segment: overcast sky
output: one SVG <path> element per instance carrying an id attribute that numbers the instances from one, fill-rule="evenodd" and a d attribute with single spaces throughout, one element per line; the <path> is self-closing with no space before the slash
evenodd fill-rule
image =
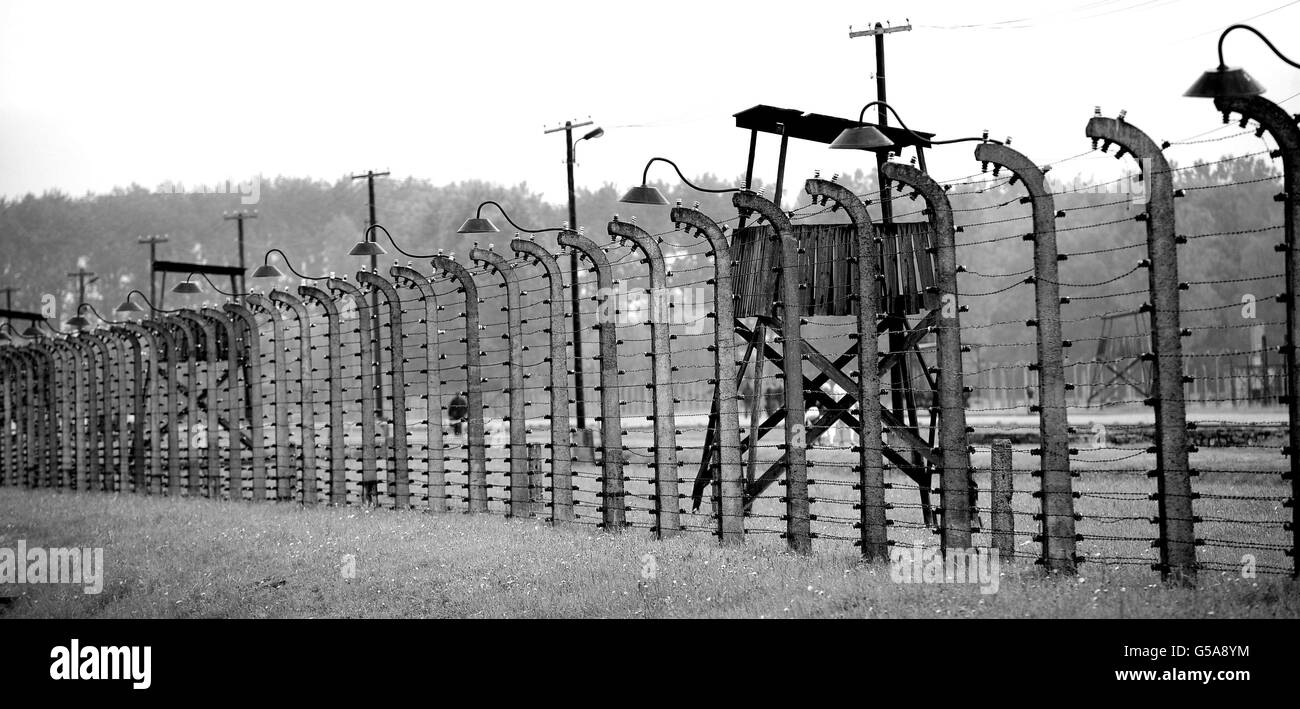
<path id="1" fill-rule="evenodd" d="M 690 176 L 708 171 L 731 179 L 743 171 L 748 134 L 734 127 L 733 113 L 760 103 L 849 117 L 875 97 L 873 40 L 848 38 L 849 27 L 910 20 L 914 29 L 887 36 L 889 98 L 911 127 L 947 137 L 974 135 L 987 128 L 1042 164 L 1086 150 L 1083 129 L 1096 104 L 1110 117 L 1120 111 L 1157 140 L 1185 138 L 1220 125 L 1210 102 L 1180 95 L 1200 72 L 1214 67 L 1217 34 L 1232 22 L 1251 21 L 1292 57 L 1300 57 L 1300 3 L 1283 0 L 1068 0 L 1059 3 L 916 0 L 906 3 L 659 0 L 636 3 L 478 0 L 474 2 L 68 2 L 0 2 L 0 196 L 57 189 L 76 195 L 136 183 L 152 189 L 167 181 L 206 182 L 281 174 L 329 179 L 371 168 L 443 182 L 473 179 L 529 184 L 554 202 L 564 200 L 563 138 L 542 131 L 566 120 L 591 118 L 608 131 L 602 139 L 579 144 L 578 185 L 633 185 L 649 156 L 672 156 Z M 1226 42 L 1227 63 L 1248 68 L 1276 102 L 1300 92 L 1300 73 L 1275 58 L 1256 37 L 1237 31 Z M 801 142 L 791 147 L 788 179 L 870 166 L 868 155 Z M 968 143 L 934 150 L 928 167 L 939 180 L 977 172 Z M 776 137 L 760 140 L 758 176 L 775 177 Z M 1113 159 L 1070 163 L 1086 174 L 1114 170 Z M 653 177 L 672 179 L 670 168 L 658 165 Z M 1178 159 L 1195 157 L 1198 149 L 1180 149 Z M 1300 112 L 1300 97 L 1282 104 Z M 1221 146 L 1203 147 L 1210 159 Z"/>

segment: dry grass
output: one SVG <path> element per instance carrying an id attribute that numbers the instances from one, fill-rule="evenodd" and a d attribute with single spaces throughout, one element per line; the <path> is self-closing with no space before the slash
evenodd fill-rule
<path id="1" fill-rule="evenodd" d="M 1285 578 L 1242 579 L 1237 574 L 1204 572 L 1197 590 L 1166 588 L 1145 568 L 1088 564 L 1078 577 L 1046 578 L 1032 564 L 1002 564 L 999 593 L 985 596 L 969 585 L 910 585 L 891 582 L 888 567 L 862 565 L 852 552 L 830 546 L 807 558 L 786 553 L 775 536 L 757 535 L 739 548 L 721 548 L 704 535 L 691 534 L 661 543 L 639 530 L 607 535 L 585 527 L 557 530 L 537 521 L 481 516 L 242 503 L 0 489 L 0 547 L 12 547 L 22 538 L 31 546 L 104 546 L 106 569 L 104 592 L 87 596 L 76 587 L 42 585 L 0 586 L 0 595 L 17 596 L 6 617 L 1015 617 L 1300 617 L 1297 583 Z M 356 578 L 346 579 L 340 571 L 346 554 L 356 557 Z M 657 571 L 650 580 L 642 575 L 651 554 Z"/>

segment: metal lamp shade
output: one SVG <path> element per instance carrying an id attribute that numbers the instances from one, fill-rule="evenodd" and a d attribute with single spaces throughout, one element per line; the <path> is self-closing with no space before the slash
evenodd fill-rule
<path id="1" fill-rule="evenodd" d="M 283 273 L 275 266 L 269 264 L 265 264 L 255 269 L 252 275 L 253 278 L 279 278 L 283 276 Z"/>
<path id="2" fill-rule="evenodd" d="M 1243 69 L 1220 66 L 1218 69 L 1204 72 L 1201 76 L 1183 95 L 1189 97 L 1209 98 L 1253 96 L 1263 94 L 1265 89 Z"/>
<path id="3" fill-rule="evenodd" d="M 485 218 L 475 217 L 466 220 L 459 229 L 457 233 L 467 234 L 470 233 L 494 233 L 500 231 L 490 220 Z"/>
<path id="4" fill-rule="evenodd" d="M 657 188 L 645 185 L 630 188 L 620 200 L 623 203 L 648 205 L 665 206 L 669 204 L 667 200 Z"/>
<path id="5" fill-rule="evenodd" d="M 128 300 L 124 300 L 114 311 L 118 313 L 135 313 L 142 312 L 141 308 Z"/>
<path id="6" fill-rule="evenodd" d="M 843 130 L 829 146 L 832 149 L 877 150 L 894 146 L 893 142 L 874 126 L 864 125 Z"/>
<path id="7" fill-rule="evenodd" d="M 376 242 L 366 241 L 360 241 L 350 250 L 348 255 L 353 256 L 378 256 L 386 253 L 386 250 Z"/>
<path id="8" fill-rule="evenodd" d="M 198 284 L 188 280 L 179 283 L 173 287 L 172 292 L 179 294 L 196 294 L 202 292 Z"/>
<path id="9" fill-rule="evenodd" d="M 65 322 L 66 325 L 79 330 L 84 329 L 90 325 L 90 322 L 83 316 L 77 315 Z"/>

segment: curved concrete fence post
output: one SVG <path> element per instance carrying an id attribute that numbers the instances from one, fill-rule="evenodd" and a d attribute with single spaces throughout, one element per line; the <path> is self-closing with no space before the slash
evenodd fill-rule
<path id="1" fill-rule="evenodd" d="M 522 319 L 518 279 L 513 268 L 504 257 L 492 251 L 475 247 L 470 252 L 470 259 L 485 264 L 502 278 L 506 293 L 506 305 L 501 308 L 507 315 L 507 342 L 509 433 L 509 516 L 528 516 L 531 504 L 527 454 L 526 392 L 524 387 Z"/>
<path id="2" fill-rule="evenodd" d="M 129 351 L 130 363 L 131 383 L 130 482 L 130 490 L 138 494 L 146 491 L 147 483 L 145 470 L 147 454 L 144 432 L 147 421 L 145 378 L 147 362 L 143 349 L 146 344 L 147 332 L 133 324 L 122 324 L 112 328 L 119 336 Z M 122 487 L 128 487 L 125 479 Z"/>
<path id="3" fill-rule="evenodd" d="M 33 487 L 38 457 L 35 410 L 36 406 L 36 361 L 26 346 L 14 349 L 14 356 L 21 377 L 20 398 L 17 406 L 19 417 L 17 432 L 20 457 L 19 483 L 25 487 Z"/>
<path id="4" fill-rule="evenodd" d="M 0 346 L 0 486 L 13 485 L 14 471 L 14 443 L 11 432 L 14 422 L 14 387 L 17 377 L 8 346 Z"/>
<path id="5" fill-rule="evenodd" d="M 113 399 L 112 362 L 111 351 L 103 339 L 90 330 L 79 334 L 88 345 L 92 356 L 92 369 L 95 386 L 93 391 L 96 401 L 96 415 L 91 424 L 98 438 L 98 444 L 92 451 L 100 462 L 97 488 L 108 493 L 113 487 L 113 443 L 114 439 L 113 418 Z M 53 400 L 52 415 L 58 411 L 58 398 Z M 55 450 L 57 456 L 58 446 Z"/>
<path id="6" fill-rule="evenodd" d="M 36 473 L 37 486 L 54 487 L 57 476 L 57 417 L 55 413 L 54 382 L 56 375 L 55 361 L 48 342 L 38 341 L 30 347 L 35 365 L 38 386 L 36 402 L 36 411 L 38 418 L 37 430 L 39 454 L 39 466 Z M 93 366 L 94 352 L 88 348 L 91 358 L 90 366 Z"/>
<path id="7" fill-rule="evenodd" d="M 142 324 L 131 323 L 118 326 L 135 337 L 140 355 L 140 370 L 137 379 L 139 386 L 139 405 L 138 414 L 140 441 L 139 462 L 141 469 L 135 492 L 143 494 L 158 494 L 161 476 L 161 455 L 158 442 L 158 428 L 160 420 L 159 406 L 160 398 L 157 377 L 161 346 L 155 332 Z"/>
<path id="8" fill-rule="evenodd" d="M 341 324 L 337 304 L 330 293 L 314 286 L 303 285 L 298 288 L 299 295 L 321 307 L 326 316 L 329 401 L 329 410 L 327 455 L 329 463 L 330 504 L 339 505 L 346 504 L 345 449 L 341 363 Z"/>
<path id="9" fill-rule="evenodd" d="M 245 415 L 248 421 L 248 444 L 251 456 L 252 487 L 251 494 L 253 502 L 266 499 L 267 485 L 265 455 L 263 397 L 262 393 L 261 348 L 260 328 L 255 315 L 244 305 L 232 302 L 224 304 L 223 309 L 232 315 L 232 320 L 238 323 L 235 329 L 239 355 L 242 357 L 243 389 L 245 393 Z"/>
<path id="10" fill-rule="evenodd" d="M 268 347 L 271 371 L 273 398 L 273 416 L 275 440 L 274 470 L 275 486 L 275 500 L 290 500 L 293 496 L 292 486 L 293 478 L 291 459 L 293 446 L 288 419 L 289 412 L 287 386 L 293 375 L 288 363 L 288 351 L 285 340 L 285 332 L 280 311 L 266 296 L 259 294 L 248 294 L 244 299 L 250 310 L 267 315 L 271 333 L 271 341 Z"/>
<path id="11" fill-rule="evenodd" d="M 52 414 L 56 417 L 59 439 L 61 444 L 57 452 L 56 463 L 58 470 L 57 483 L 60 488 L 71 490 L 78 489 L 75 466 L 75 408 L 72 400 L 76 392 L 75 387 L 76 363 L 75 354 L 65 337 L 54 338 L 49 344 L 48 348 L 55 370 L 53 381 L 56 402 Z"/>
<path id="12" fill-rule="evenodd" d="M 18 410 L 22 397 L 21 374 L 22 364 L 13 346 L 0 346 L 0 405 L 3 409 L 0 413 L 0 479 L 0 485 L 19 485 L 21 478 L 20 449 L 19 445 L 22 422 Z"/>
<path id="13" fill-rule="evenodd" d="M 478 290 L 472 276 L 464 266 L 449 257 L 438 256 L 431 259 L 431 263 L 434 268 L 448 275 L 457 282 L 464 295 L 465 310 L 462 316 L 465 320 L 465 335 L 463 339 L 466 351 L 466 385 L 465 396 L 469 413 L 467 424 L 468 500 L 470 513 L 487 512 L 486 451 L 484 431 L 481 361 L 482 354 L 479 338 L 480 326 Z"/>
<path id="14" fill-rule="evenodd" d="M 1279 349 L 1283 352 L 1287 370 L 1288 444 L 1284 450 L 1289 459 L 1289 474 L 1292 504 L 1292 550 L 1293 576 L 1300 575 L 1300 558 L 1294 550 L 1300 547 L 1300 522 L 1295 512 L 1296 501 L 1300 499 L 1300 353 L 1297 349 L 1300 345 L 1300 247 L 1296 233 L 1300 218 L 1300 129 L 1297 125 L 1297 119 L 1282 107 L 1260 96 L 1215 98 L 1214 104 L 1228 122 L 1230 112 L 1240 113 L 1244 119 L 1253 120 L 1274 138 L 1283 166 L 1283 191 L 1273 198 L 1283 204 L 1284 241 L 1273 248 L 1285 254 L 1285 297 L 1286 313 L 1286 327 L 1284 343 Z"/>
<path id="15" fill-rule="evenodd" d="M 807 476 L 803 359 L 803 343 L 801 322 L 803 285 L 793 277 L 799 272 L 799 245 L 788 217 L 778 206 L 753 192 L 743 191 L 733 194 L 733 204 L 744 218 L 755 213 L 772 224 L 777 247 L 780 288 L 773 312 L 781 312 L 780 321 L 773 320 L 769 325 L 779 326 L 781 334 L 785 408 L 784 426 L 785 434 L 786 502 L 787 544 L 791 550 L 801 553 L 811 552 L 811 528 Z"/>
<path id="16" fill-rule="evenodd" d="M 678 482 L 677 438 L 671 356 L 671 319 L 666 265 L 658 241 L 638 226 L 620 221 L 616 218 L 607 225 L 610 237 L 631 242 L 644 258 L 649 274 L 649 321 L 651 341 L 652 378 L 646 386 L 652 393 L 653 448 L 655 477 L 655 534 L 660 538 L 675 536 L 680 530 L 680 493 Z"/>
<path id="17" fill-rule="evenodd" d="M 158 319 L 142 320 L 142 325 L 152 331 L 158 343 L 155 372 L 161 371 L 164 398 L 162 414 L 164 418 L 160 425 L 156 418 L 152 432 L 157 441 L 156 450 L 158 455 L 162 456 L 162 440 L 166 439 L 166 495 L 179 495 L 180 484 L 179 459 L 177 441 L 179 434 L 179 407 L 176 376 L 176 344 L 172 328 Z M 161 477 L 154 491 L 161 492 Z"/>
<path id="18" fill-rule="evenodd" d="M 198 416 L 199 400 L 195 384 L 199 378 L 195 355 L 198 350 L 198 341 L 189 321 L 173 315 L 159 317 L 159 322 L 172 332 L 174 358 L 168 369 L 174 373 L 180 367 L 185 367 L 185 385 L 177 384 L 175 392 L 178 398 L 178 408 L 183 411 L 169 428 L 176 434 L 170 441 L 170 447 L 178 451 L 185 451 L 185 472 L 183 485 L 178 482 L 171 494 L 181 494 L 182 486 L 188 496 L 195 496 L 200 493 L 198 451 L 194 444 L 194 424 Z M 182 424 L 185 432 L 181 432 Z"/>
<path id="19" fill-rule="evenodd" d="M 301 299 L 287 291 L 272 290 L 268 297 L 277 308 L 283 308 L 293 313 L 299 328 L 299 351 L 297 377 L 300 384 L 299 393 L 300 419 L 299 423 L 300 451 L 300 482 L 303 504 L 315 504 L 317 495 L 316 485 L 315 420 L 314 362 L 309 312 Z M 285 374 L 292 377 L 291 368 Z"/>
<path id="20" fill-rule="evenodd" d="M 925 173 L 908 165 L 888 162 L 881 166 L 882 179 L 897 181 L 914 189 L 926 201 L 935 235 L 934 255 L 939 313 L 935 327 L 937 343 L 936 354 L 937 361 L 932 373 L 937 377 L 940 415 L 939 439 L 943 454 L 941 482 L 943 511 L 941 541 L 943 551 L 971 548 L 971 491 L 969 447 L 966 427 L 961 348 L 955 234 L 951 207 L 944 189 Z"/>
<path id="21" fill-rule="evenodd" d="M 510 246 L 517 254 L 531 258 L 543 268 L 548 287 L 548 296 L 545 301 L 549 308 L 548 326 L 545 330 L 549 337 L 549 353 L 546 359 L 549 367 L 549 384 L 546 388 L 550 402 L 551 453 L 549 461 L 551 465 L 551 523 L 568 523 L 574 519 L 573 500 L 571 433 L 569 425 L 565 296 L 562 272 L 553 255 L 531 240 L 513 239 Z"/>
<path id="22" fill-rule="evenodd" d="M 1039 403 L 1030 407 L 1039 412 L 1041 446 L 1040 451 L 1042 538 L 1043 562 L 1048 570 L 1073 574 L 1077 563 L 1073 496 L 1069 454 L 1069 438 L 1060 300 L 1055 201 L 1042 170 L 1024 155 L 1006 146 L 992 143 L 982 143 L 976 147 L 975 158 L 984 163 L 992 163 L 1007 169 L 1025 186 L 1032 209 L 1034 230 L 1026 239 L 1032 241 L 1034 248 L 1034 275 L 1038 361 L 1035 366 L 1039 381 Z"/>
<path id="23" fill-rule="evenodd" d="M 224 417 L 219 414 L 218 421 L 227 431 L 227 456 L 228 460 L 227 489 L 228 500 L 237 501 L 243 500 L 243 465 L 242 458 L 243 438 L 241 418 L 244 412 L 243 389 L 238 383 L 239 364 L 236 325 L 225 311 L 211 307 L 204 307 L 199 312 L 213 324 L 219 355 L 223 344 L 226 357 L 220 364 L 224 365 L 224 395 L 222 399 Z M 209 445 L 220 445 L 219 431 L 212 431 L 208 433 Z"/>
<path id="24" fill-rule="evenodd" d="M 20 429 L 20 445 L 23 452 L 22 461 L 23 465 L 21 473 L 22 483 L 25 487 L 31 488 L 36 486 L 36 471 L 39 464 L 40 448 L 38 442 L 37 430 L 38 384 L 37 360 L 28 347 L 24 347 L 16 351 L 23 375 L 22 422 Z M 84 477 L 84 472 L 79 471 L 80 476 Z"/>
<path id="25" fill-rule="evenodd" d="M 447 505 L 447 498 L 445 478 L 445 452 L 443 440 L 440 382 L 436 363 L 440 360 L 439 330 L 437 326 L 437 312 L 439 308 L 434 291 L 428 277 L 409 266 L 394 265 L 389 272 L 396 285 L 414 289 L 419 293 L 424 312 L 418 321 L 425 336 L 423 344 L 425 367 L 422 373 L 425 392 L 425 412 L 426 438 L 425 450 L 426 502 L 428 510 L 432 512 L 445 512 Z"/>
<path id="26" fill-rule="evenodd" d="M 204 374 L 202 383 L 204 416 L 202 435 L 196 430 L 199 382 L 197 378 L 191 382 L 191 400 L 196 409 L 190 416 L 189 447 L 192 452 L 202 448 L 205 452 L 205 472 L 200 487 L 209 498 L 220 498 L 220 493 L 219 406 L 217 343 L 216 327 L 211 319 L 191 311 L 183 311 L 174 316 L 179 320 L 188 322 L 193 329 L 193 354 L 190 359 L 197 364 L 199 353 L 203 354 Z"/>
<path id="27" fill-rule="evenodd" d="M 1123 120 L 1096 116 L 1089 120 L 1084 132 L 1093 142 L 1104 141 L 1103 152 L 1112 142 L 1139 162 L 1146 184 L 1147 208 L 1139 218 L 1145 222 L 1148 248 L 1150 302 L 1142 307 L 1151 314 L 1153 395 L 1144 402 L 1153 407 L 1156 421 L 1155 436 L 1160 562 L 1159 567 L 1163 578 L 1178 583 L 1194 585 L 1196 577 L 1196 556 L 1184 394 L 1177 245 L 1174 199 L 1171 168 L 1160 147 L 1142 131 Z"/>
<path id="28" fill-rule="evenodd" d="M 377 291 L 383 295 L 389 312 L 390 332 L 390 388 L 392 395 L 389 409 L 392 413 L 390 444 L 390 491 L 395 509 L 406 509 L 410 508 L 408 439 L 406 413 L 406 390 L 405 375 L 404 320 L 401 299 L 393 285 L 379 274 L 365 271 L 357 273 L 358 281 L 373 291 Z M 381 404 L 377 410 L 386 410 Z"/>
<path id="29" fill-rule="evenodd" d="M 129 477 L 130 443 L 130 427 L 129 416 L 131 399 L 128 390 L 128 371 L 129 347 L 117 329 L 109 327 L 96 332 L 110 351 L 116 369 L 112 378 L 113 384 L 114 445 L 115 453 L 113 460 L 111 474 L 113 481 L 112 491 L 119 492 L 126 489 Z"/>
<path id="30" fill-rule="evenodd" d="M 844 208 L 855 230 L 852 276 L 857 312 L 857 371 L 858 431 L 859 541 L 863 557 L 869 562 L 882 563 L 888 561 L 887 509 L 882 448 L 882 428 L 879 404 L 881 381 L 877 364 L 879 357 L 877 321 L 880 313 L 880 291 L 877 278 L 880 273 L 878 239 L 865 204 L 849 189 L 832 181 L 810 179 L 805 182 L 805 192 L 823 205 L 832 204 L 832 209 Z"/>
<path id="31" fill-rule="evenodd" d="M 675 226 L 706 240 L 711 250 L 705 254 L 713 261 L 714 275 L 707 281 L 714 289 L 714 312 L 710 314 L 714 321 L 714 375 L 712 383 L 716 392 L 711 421 L 714 425 L 706 433 L 706 442 L 696 483 L 701 492 L 710 480 L 718 480 L 719 510 L 716 532 L 724 545 L 743 542 L 745 497 L 739 430 L 734 326 L 735 316 L 735 298 L 730 247 L 722 228 L 712 219 L 696 209 L 679 207 L 672 208 L 671 218 Z M 716 470 L 710 466 L 716 460 Z"/>
<path id="32" fill-rule="evenodd" d="M 626 526 L 625 487 L 623 473 L 622 436 L 617 348 L 617 324 L 614 318 L 604 319 L 598 318 L 593 327 L 599 330 L 599 345 L 601 409 L 602 491 L 603 528 L 616 531 Z M 611 264 L 603 250 L 592 241 L 574 231 L 564 230 L 558 235 L 558 244 L 573 249 L 587 258 L 594 266 L 597 276 L 598 293 L 594 296 L 599 311 L 607 299 L 615 297 Z M 569 288 L 578 288 L 574 282 Z"/>
<path id="33" fill-rule="evenodd" d="M 89 394 L 90 364 L 87 358 L 87 350 L 83 343 L 68 336 L 61 341 L 65 354 L 65 366 L 69 368 L 66 389 L 69 399 L 65 407 L 65 415 L 69 420 L 68 430 L 70 442 L 74 449 L 70 457 L 74 472 L 75 487 L 79 491 L 93 490 L 92 464 L 90 460 L 90 438 L 88 404 Z"/>
<path id="34" fill-rule="evenodd" d="M 360 412 L 361 430 L 362 477 L 360 487 L 362 505 L 378 505 L 376 418 L 378 407 L 376 400 L 378 384 L 375 380 L 376 368 L 376 354 L 372 349 L 376 342 L 373 317 L 370 304 L 364 293 L 355 285 L 343 279 L 329 278 L 326 283 L 331 292 L 351 296 L 358 313 L 361 398 L 361 408 Z"/>
<path id="35" fill-rule="evenodd" d="M 202 494 L 202 484 L 198 459 L 198 449 L 195 439 L 199 419 L 198 392 L 199 386 L 198 359 L 203 337 L 202 329 L 189 320 L 172 314 L 160 320 L 172 327 L 177 337 L 178 365 L 183 363 L 185 369 L 184 386 L 180 392 L 184 399 L 184 433 L 176 440 L 184 442 L 185 464 L 185 486 L 187 496 L 197 496 Z"/>

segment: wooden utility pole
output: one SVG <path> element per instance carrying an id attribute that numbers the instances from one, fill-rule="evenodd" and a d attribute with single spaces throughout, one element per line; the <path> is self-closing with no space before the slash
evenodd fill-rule
<path id="1" fill-rule="evenodd" d="M 255 219 L 258 215 L 256 210 L 239 210 L 223 215 L 223 219 L 236 221 L 237 225 L 238 255 L 237 265 L 240 270 L 238 285 L 234 292 L 242 294 L 247 292 L 245 286 L 245 273 L 246 269 L 244 243 L 245 245 L 244 223 L 245 219 Z"/>
<path id="2" fill-rule="evenodd" d="M 577 250 L 572 250 L 570 254 L 571 304 L 574 386 L 576 425 L 580 439 L 579 451 L 590 449 L 590 439 L 586 437 L 585 394 L 583 374 L 581 316 L 578 291 L 579 258 Z M 568 193 L 569 228 L 575 232 L 579 231 L 576 210 L 576 198 L 574 176 L 574 150 L 573 129 L 593 125 L 593 121 L 588 120 L 583 122 L 566 121 L 562 126 L 544 130 L 544 135 L 564 131 L 566 138 L 566 161 Z"/>
<path id="3" fill-rule="evenodd" d="M 18 289 L 14 287 L 5 287 L 0 289 L 5 295 L 5 311 L 12 311 L 12 293 Z M 4 322 L 8 322 L 7 318 Z"/>
<path id="4" fill-rule="evenodd" d="M 149 266 L 148 275 L 150 282 L 150 301 L 160 307 L 164 307 L 157 297 L 157 291 L 155 281 L 154 265 L 156 261 L 156 248 L 158 243 L 165 243 L 169 241 L 168 235 L 158 235 L 138 236 L 137 241 L 141 244 L 147 244 L 149 247 Z"/>
<path id="5" fill-rule="evenodd" d="M 369 170 L 364 173 L 351 175 L 351 180 L 366 179 L 368 194 L 368 215 L 367 230 L 377 224 L 375 189 L 375 178 L 389 176 L 391 171 L 376 172 Z M 380 358 L 374 357 L 374 379 L 376 383 L 375 412 L 382 419 L 384 397 Z M 379 300 L 379 294 L 377 290 L 371 296 L 371 316 L 378 324 Z M 370 259 L 370 271 L 377 274 L 377 255 L 371 254 Z M 376 334 L 375 346 L 379 348 L 378 335 L 378 326 L 374 330 Z M 394 414 L 398 410 L 399 402 L 392 402 Z M 378 241 L 377 233 L 370 237 Z"/>
<path id="6" fill-rule="evenodd" d="M 97 281 L 98 277 L 92 272 L 87 271 L 84 267 L 79 266 L 77 271 L 66 275 L 70 278 L 76 278 L 78 282 L 78 294 L 77 303 L 75 307 L 79 310 L 81 303 L 85 302 L 85 294 L 86 286 Z"/>
<path id="7" fill-rule="evenodd" d="M 883 25 L 878 22 L 870 29 L 856 31 L 850 26 L 849 38 L 870 36 L 875 38 L 875 75 L 878 105 L 878 126 L 888 126 L 888 120 L 884 41 L 887 34 L 912 30 L 910 23 L 896 27 Z M 892 409 L 902 418 L 909 410 L 906 399 L 910 380 L 906 360 L 901 360 L 890 372 L 891 384 L 890 400 Z M 883 176 L 883 166 L 887 163 L 890 150 L 876 151 L 877 171 L 881 217 L 884 228 L 888 230 L 893 223 L 892 196 Z M 909 328 L 905 319 L 886 315 L 891 323 L 888 336 L 890 350 L 896 352 L 907 350 L 905 331 Z M 913 411 L 906 420 L 910 431 L 919 434 L 919 426 Z M 925 464 L 918 452 L 913 451 L 910 457 L 913 465 L 918 469 Z M 920 168 L 924 173 L 924 164 Z"/>
<path id="8" fill-rule="evenodd" d="M 875 37 L 875 47 L 877 100 L 882 103 L 878 107 L 878 126 L 888 126 L 887 108 L 884 104 L 887 100 L 886 84 L 884 40 L 886 34 L 912 30 L 910 23 L 898 27 L 884 26 L 877 21 L 871 29 L 854 31 L 850 25 L 849 38 L 871 36 Z M 888 152 L 877 152 L 878 176 L 880 183 L 880 205 L 882 212 L 882 221 L 887 224 L 892 222 L 892 204 L 889 192 L 879 177 L 879 167 L 887 160 Z"/>

